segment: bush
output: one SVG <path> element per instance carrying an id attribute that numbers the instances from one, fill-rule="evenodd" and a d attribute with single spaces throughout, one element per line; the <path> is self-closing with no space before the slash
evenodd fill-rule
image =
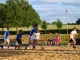
<path id="1" fill-rule="evenodd" d="M 46 30 L 46 34 L 48 34 L 53 33 L 51 34 L 59 33 L 59 30 L 57 29 L 52 30 L 50 29 L 51 30 Z M 60 32 L 60 34 L 67 34 L 67 29 L 61 29 Z M 17 32 L 15 31 L 10 31 L 10 34 L 13 35 L 17 34 Z M 24 33 L 29 34 L 31 32 L 29 31 L 23 31 Z M 1 31 L 0 30 L 0 35 L 3 35 L 4 34 L 4 30 L 3 32 Z M 44 30 L 40 30 L 40 32 L 44 32 L 41 34 L 45 34 L 45 31 Z M 68 33 L 71 34 L 69 33 L 73 30 L 72 29 L 68 29 Z M 79 31 L 78 29 L 77 31 Z"/>

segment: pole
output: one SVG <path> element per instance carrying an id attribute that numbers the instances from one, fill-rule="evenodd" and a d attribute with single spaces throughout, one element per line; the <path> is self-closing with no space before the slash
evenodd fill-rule
<path id="1" fill-rule="evenodd" d="M 68 33 L 68 20 L 67 18 L 68 14 L 67 16 L 68 11 L 66 9 L 66 16 L 67 28 L 67 35 Z"/>

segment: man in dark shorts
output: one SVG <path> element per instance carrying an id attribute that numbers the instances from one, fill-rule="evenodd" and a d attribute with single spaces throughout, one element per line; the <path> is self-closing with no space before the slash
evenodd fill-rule
<path id="1" fill-rule="evenodd" d="M 21 30 L 20 29 L 19 34 L 17 34 L 16 40 L 18 44 L 19 45 L 15 46 L 15 49 L 18 47 L 19 50 L 22 45 L 22 39 L 23 31 Z"/>
<path id="2" fill-rule="evenodd" d="M 71 39 L 70 38 L 69 43 L 75 42 Z"/>

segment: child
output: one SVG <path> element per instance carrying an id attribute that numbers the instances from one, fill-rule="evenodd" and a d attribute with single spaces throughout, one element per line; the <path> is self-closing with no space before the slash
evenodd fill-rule
<path id="1" fill-rule="evenodd" d="M 9 42 L 10 44 L 9 37 L 10 39 L 9 31 L 9 27 L 7 27 L 7 29 L 4 33 L 4 42 L 1 47 L 2 50 L 4 46 L 7 45 L 9 49 Z"/>
<path id="2" fill-rule="evenodd" d="M 19 34 L 17 34 L 16 40 L 18 44 L 19 45 L 15 46 L 15 49 L 18 47 L 19 50 L 22 45 L 22 39 L 23 31 L 21 30 L 20 29 Z"/>
<path id="3" fill-rule="evenodd" d="M 50 40 L 47 36 L 46 43 L 48 45 L 50 45 Z"/>
<path id="4" fill-rule="evenodd" d="M 52 40 L 52 45 L 56 44 L 56 39 L 55 36 Z"/>
<path id="5" fill-rule="evenodd" d="M 56 44 L 59 45 L 61 40 L 60 39 L 59 35 L 56 39 Z"/>
<path id="6" fill-rule="evenodd" d="M 33 49 L 37 47 L 35 46 L 39 44 L 38 43 L 40 37 L 40 33 L 37 28 L 36 31 L 33 35 L 34 36 L 33 43 Z"/>

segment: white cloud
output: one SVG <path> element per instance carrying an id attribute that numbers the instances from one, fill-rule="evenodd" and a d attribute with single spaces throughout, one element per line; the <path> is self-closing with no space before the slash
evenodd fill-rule
<path id="1" fill-rule="evenodd" d="M 40 1 L 47 3 L 61 3 L 61 0 L 37 0 Z"/>
<path id="2" fill-rule="evenodd" d="M 33 8 L 38 12 L 42 20 L 46 20 L 46 21 L 51 23 L 52 22 L 58 20 L 56 19 L 60 19 L 63 23 L 67 23 L 66 20 L 67 18 L 69 23 L 73 23 L 77 21 L 76 20 L 80 17 L 80 8 L 76 6 L 80 4 L 80 1 L 78 0 L 34 0 L 33 2 L 35 3 L 32 3 Z M 68 10 L 68 13 L 66 13 L 66 10 Z M 63 4 L 58 4 L 61 3 Z M 75 5 L 75 6 L 74 7 L 74 5 Z"/>
<path id="3" fill-rule="evenodd" d="M 80 4 L 80 0 L 65 0 L 64 3 L 64 4 L 68 5 L 79 6 Z"/>
<path id="4" fill-rule="evenodd" d="M 35 1 L 28 0 L 32 2 L 30 3 L 35 5 L 39 4 L 37 5 L 42 4 L 44 5 L 45 4 L 60 4 L 61 2 L 61 0 L 33 0 Z"/>

